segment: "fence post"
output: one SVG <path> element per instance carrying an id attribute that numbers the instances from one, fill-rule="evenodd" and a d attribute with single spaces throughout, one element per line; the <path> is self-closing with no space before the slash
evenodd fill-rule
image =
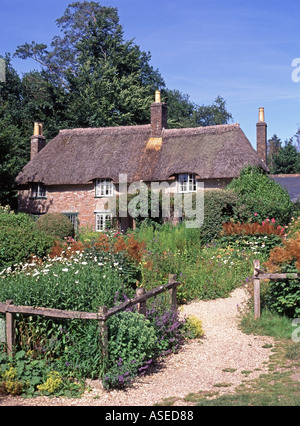
<path id="1" fill-rule="evenodd" d="M 14 314 L 12 313 L 6 312 L 6 333 L 7 351 L 8 355 L 13 355 L 13 353 L 15 342 L 15 327 Z M 6 305 L 13 305 L 13 300 L 6 300 Z"/>
<path id="2" fill-rule="evenodd" d="M 100 330 L 100 339 L 102 348 L 102 354 L 104 358 L 107 358 L 109 354 L 108 351 L 108 329 L 105 318 L 104 320 L 100 319 L 102 320 L 99 320 Z M 107 314 L 108 310 L 106 306 L 101 306 L 103 307 L 99 307 L 98 313 L 100 314 L 98 315 L 104 316 Z"/>
<path id="3" fill-rule="evenodd" d="M 174 310 L 177 310 L 177 286 L 170 290 L 171 298 L 171 305 Z M 175 282 L 176 280 L 176 275 L 174 274 L 170 274 L 169 277 L 169 283 Z"/>
<path id="4" fill-rule="evenodd" d="M 260 308 L 260 280 L 259 278 L 255 278 L 256 277 L 260 274 L 255 270 L 257 269 L 255 268 L 260 269 L 260 261 L 258 260 L 254 260 L 253 263 L 254 267 L 254 318 L 256 319 L 260 318 L 260 313 L 261 315 Z"/>
<path id="5" fill-rule="evenodd" d="M 137 306 L 138 313 L 143 314 L 145 317 L 146 315 L 146 301 L 140 303 L 138 303 Z M 139 297 L 145 294 L 145 288 L 137 288 L 136 291 L 136 297 Z"/>

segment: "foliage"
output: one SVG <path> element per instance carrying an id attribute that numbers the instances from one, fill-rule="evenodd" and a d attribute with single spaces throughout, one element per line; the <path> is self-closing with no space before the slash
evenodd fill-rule
<path id="1" fill-rule="evenodd" d="M 124 34 L 116 8 L 100 6 L 99 2 L 72 2 L 65 11 L 64 15 L 56 21 L 59 29 L 63 32 L 63 36 L 55 36 L 51 44 L 51 51 L 46 45 L 33 42 L 18 47 L 16 55 L 23 59 L 32 58 L 43 66 L 44 74 L 54 87 L 63 91 L 67 102 L 65 115 L 71 127 L 81 127 L 141 124 L 148 120 L 149 112 L 150 96 L 154 93 L 155 88 L 163 86 L 164 82 L 159 73 L 150 64 L 150 54 L 141 51 L 139 47 L 132 42 L 124 40 Z"/>
<path id="2" fill-rule="evenodd" d="M 222 247 L 228 247 L 242 249 L 250 249 L 255 253 L 259 247 L 260 254 L 268 254 L 274 247 L 282 244 L 284 233 L 286 231 L 286 227 L 276 226 L 276 222 L 274 218 L 271 220 L 267 219 L 261 223 L 253 222 L 243 223 L 231 221 L 223 224 L 223 229 L 218 239 L 217 244 Z"/>
<path id="3" fill-rule="evenodd" d="M 16 353 L 13 358 L 4 353 L 0 353 L 0 394 L 20 395 L 28 397 L 42 395 L 55 395 L 78 396 L 83 390 L 82 385 L 73 382 L 60 375 L 55 369 L 55 363 L 42 359 L 33 359 L 22 350 Z"/>
<path id="4" fill-rule="evenodd" d="M 232 217 L 238 203 L 238 200 L 235 194 L 231 191 L 215 190 L 205 191 L 204 202 L 204 222 L 200 230 L 202 243 L 208 243 L 219 236 L 219 235 L 222 230 L 222 225 L 226 222 Z"/>
<path id="5" fill-rule="evenodd" d="M 280 269 L 286 265 L 294 263 L 296 268 L 300 271 L 300 232 L 296 232 L 295 234 L 292 234 L 292 237 L 287 239 L 283 242 L 283 246 L 276 247 L 271 251 L 270 256 L 268 261 L 265 265 L 269 271 L 273 272 Z"/>
<path id="6" fill-rule="evenodd" d="M 271 236 L 266 239 L 262 236 L 255 236 L 241 244 L 229 242 L 219 243 L 220 239 L 211 244 L 203 246 L 200 242 L 199 229 L 187 229 L 184 224 L 177 226 L 166 224 L 159 227 L 144 226 L 135 232 L 136 236 L 146 243 L 146 249 L 140 265 L 142 277 L 142 285 L 148 290 L 164 284 L 168 281 L 168 274 L 176 274 L 178 280 L 183 284 L 177 289 L 178 302 L 183 303 L 196 299 L 208 299 L 228 296 L 231 291 L 248 280 L 252 273 L 254 259 L 259 255 L 262 260 L 267 260 L 267 250 L 281 239 L 279 236 Z M 244 235 L 243 240 L 248 238 Z"/>
<path id="7" fill-rule="evenodd" d="M 0 268 L 15 267 L 20 263 L 29 259 L 31 255 L 36 255 L 42 258 L 46 256 L 53 243 L 53 238 L 43 232 L 38 230 L 35 228 L 33 219 L 28 215 L 20 213 L 16 214 L 8 210 L 4 211 L 3 208 L 0 212 Z"/>
<path id="8" fill-rule="evenodd" d="M 199 318 L 193 315 L 189 315 L 186 319 L 186 321 L 184 327 L 185 328 L 187 333 L 187 337 L 191 339 L 195 339 L 200 338 L 204 336 L 204 332 L 202 322 Z"/>
<path id="9" fill-rule="evenodd" d="M 150 365 L 145 363 L 150 360 L 155 353 L 156 347 L 156 334 L 155 329 L 151 324 L 149 320 L 145 319 L 142 315 L 135 312 L 125 311 L 111 317 L 108 322 L 109 328 L 109 344 L 108 348 L 109 354 L 109 365 L 108 369 L 105 373 L 103 384 L 107 387 L 118 387 L 123 386 L 135 377 L 144 365 Z"/>
<path id="10" fill-rule="evenodd" d="M 250 167 L 250 166 L 243 169 L 240 174 L 239 178 L 235 179 L 229 184 L 227 188 L 233 191 L 237 194 L 238 198 L 234 214 L 235 212 L 234 219 L 246 222 L 253 217 L 253 212 L 257 213 L 256 220 L 261 221 L 265 218 L 273 218 L 282 225 L 286 225 L 290 221 L 293 209 L 293 205 L 290 199 L 289 193 L 277 183 L 264 174 L 263 171 L 255 167 Z"/>
<path id="11" fill-rule="evenodd" d="M 269 309 L 274 310 L 282 315 L 294 318 L 298 318 L 300 313 L 300 298 L 299 277 L 298 279 L 276 280 L 270 281 L 266 286 L 264 298 L 264 303 Z M 274 248 L 270 253 L 269 259 L 265 264 L 269 271 L 273 272 L 292 273 L 300 273 L 300 232 L 293 233 L 293 228 L 291 231 L 290 237 L 285 240 L 282 246 Z M 298 221 L 292 224 L 297 230 L 298 225 Z"/>
<path id="12" fill-rule="evenodd" d="M 168 128 L 186 128 L 202 126 L 206 126 L 226 124 L 232 119 L 232 115 L 226 110 L 226 103 L 224 99 L 218 96 L 212 105 L 206 106 L 202 105 L 202 106 L 197 105 L 190 101 L 189 95 L 183 94 L 177 90 L 162 89 L 162 98 L 166 101 L 168 108 Z"/>
<path id="13" fill-rule="evenodd" d="M 300 216 L 298 217 L 292 217 L 291 221 L 288 226 L 287 232 L 287 236 L 288 238 L 292 238 L 294 237 L 296 233 L 300 232 Z"/>
<path id="14" fill-rule="evenodd" d="M 66 237 L 70 237 L 74 236 L 74 229 L 73 225 L 69 219 L 64 215 L 60 213 L 47 213 L 47 214 L 40 216 L 36 222 L 36 228 L 56 238 L 62 239 Z"/>
<path id="15" fill-rule="evenodd" d="M 278 152 L 272 156 L 272 163 L 273 163 L 271 171 L 274 174 L 291 174 L 300 172 L 300 154 L 293 142 L 291 138 L 290 140 L 286 141 L 284 146 L 280 146 Z"/>

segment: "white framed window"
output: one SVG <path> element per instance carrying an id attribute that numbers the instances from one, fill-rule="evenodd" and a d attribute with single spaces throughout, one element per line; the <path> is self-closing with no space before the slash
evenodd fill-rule
<path id="1" fill-rule="evenodd" d="M 181 193 L 196 192 L 197 188 L 196 175 L 194 174 L 179 174 L 178 177 L 178 192 Z"/>
<path id="2" fill-rule="evenodd" d="M 42 183 L 32 183 L 31 186 L 31 198 L 46 198 L 46 189 L 44 184 Z"/>
<path id="3" fill-rule="evenodd" d="M 72 223 L 74 227 L 74 230 L 77 231 L 78 227 L 78 213 L 63 213 Z"/>
<path id="4" fill-rule="evenodd" d="M 95 196 L 98 197 L 109 197 L 114 195 L 114 186 L 113 182 L 109 179 L 96 179 L 95 184 Z"/>
<path id="5" fill-rule="evenodd" d="M 112 224 L 112 213 L 104 212 L 96 212 L 95 215 L 96 216 L 95 221 L 95 230 L 98 232 L 102 232 L 106 230 L 111 228 Z"/>

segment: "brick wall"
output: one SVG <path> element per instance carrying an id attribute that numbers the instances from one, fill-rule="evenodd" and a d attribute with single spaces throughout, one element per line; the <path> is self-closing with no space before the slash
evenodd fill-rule
<path id="1" fill-rule="evenodd" d="M 95 231 L 95 211 L 102 212 L 106 211 L 107 203 L 112 201 L 115 197 L 95 197 L 95 193 L 94 184 L 86 185 L 72 185 L 46 186 L 47 193 L 47 197 L 42 199 L 34 199 L 30 198 L 30 192 L 28 188 L 19 189 L 18 202 L 18 211 L 32 214 L 59 213 L 74 213 L 78 214 L 79 225 L 91 227 Z M 204 181 L 204 189 L 224 189 L 231 179 L 208 179 Z M 126 231 L 128 227 L 133 227 L 133 221 L 131 217 L 121 219 L 121 230 Z M 175 190 L 170 187 L 169 191 L 171 192 Z M 118 195 L 118 186 L 116 192 Z M 168 182 L 170 186 L 172 182 Z"/>
<path id="2" fill-rule="evenodd" d="M 31 199 L 30 194 L 28 189 L 20 190 L 18 200 L 19 211 L 35 214 L 41 214 L 57 212 L 60 213 L 78 213 L 78 217 L 80 226 L 91 226 L 95 229 L 95 211 L 104 211 L 107 200 L 106 198 L 95 198 L 94 184 L 82 185 L 71 186 L 73 185 L 51 186 L 47 187 L 47 199 Z"/>

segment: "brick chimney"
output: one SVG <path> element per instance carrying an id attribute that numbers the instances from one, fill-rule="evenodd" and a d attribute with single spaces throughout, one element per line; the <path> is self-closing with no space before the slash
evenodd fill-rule
<path id="1" fill-rule="evenodd" d="M 30 158 L 31 160 L 45 147 L 46 143 L 46 139 L 43 135 L 43 127 L 42 123 L 36 122 L 34 124 L 34 134 L 31 138 L 31 156 Z"/>
<path id="2" fill-rule="evenodd" d="M 164 128 L 167 128 L 167 108 L 166 104 L 161 102 L 161 96 L 160 91 L 156 91 L 155 94 L 155 102 L 151 104 L 151 125 L 152 137 L 162 137 L 162 132 Z"/>
<path id="3" fill-rule="evenodd" d="M 257 128 L 257 152 L 259 157 L 264 161 L 265 165 L 267 165 L 267 125 L 265 121 L 264 110 L 264 108 L 259 108 L 259 120 L 256 126 Z"/>

